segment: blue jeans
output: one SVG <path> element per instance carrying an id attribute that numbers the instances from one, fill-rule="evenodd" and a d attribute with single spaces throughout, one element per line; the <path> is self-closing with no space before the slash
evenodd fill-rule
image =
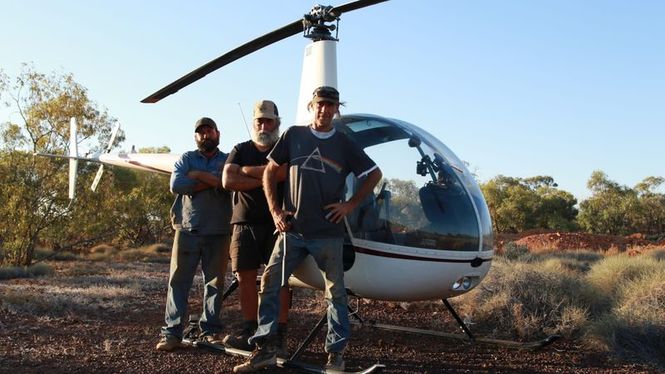
<path id="1" fill-rule="evenodd" d="M 303 260 L 309 255 L 313 257 L 322 273 L 325 281 L 325 298 L 328 305 L 327 312 L 328 329 L 325 345 L 325 352 L 343 352 L 350 336 L 350 326 L 348 316 L 347 296 L 344 284 L 343 255 L 343 238 L 319 239 L 304 239 L 300 235 L 288 233 L 287 238 L 287 247 L 285 263 L 285 279 L 287 279 Z M 249 339 L 250 344 L 257 342 L 261 344 L 269 340 L 277 331 L 279 304 L 279 295 L 282 278 L 282 262 L 284 258 L 284 250 L 283 245 L 284 235 L 280 234 L 267 266 L 264 271 L 261 282 L 258 328 L 254 336 Z"/>
<path id="2" fill-rule="evenodd" d="M 213 334 L 221 332 L 223 326 L 220 318 L 225 275 L 228 259 L 228 251 L 230 239 L 229 235 L 217 235 L 197 236 L 181 231 L 176 231 L 171 255 L 170 272 L 166 302 L 165 319 L 166 326 L 161 329 L 162 335 L 172 335 L 182 339 L 184 324 L 184 319 L 187 314 L 188 298 L 198 264 L 201 262 L 204 286 L 203 305 L 203 312 L 199 321 L 199 325 L 203 334 Z"/>

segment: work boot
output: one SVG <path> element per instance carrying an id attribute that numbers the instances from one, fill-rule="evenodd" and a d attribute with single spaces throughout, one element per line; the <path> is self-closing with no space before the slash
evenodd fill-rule
<path id="1" fill-rule="evenodd" d="M 340 371 L 344 371 L 345 367 L 345 362 L 343 358 L 343 353 L 341 352 L 330 352 L 328 355 L 328 360 L 326 366 L 326 370 Z"/>
<path id="2" fill-rule="evenodd" d="M 247 373 L 256 371 L 267 367 L 276 365 L 277 361 L 277 351 L 275 346 L 271 344 L 267 344 L 262 346 L 258 346 L 252 353 L 246 362 L 233 368 L 233 373 Z"/>
<path id="3" fill-rule="evenodd" d="M 171 351 L 177 348 L 183 348 L 186 346 L 182 343 L 182 339 L 172 335 L 164 335 L 156 345 L 156 350 L 163 351 Z"/>
<path id="4" fill-rule="evenodd" d="M 288 358 L 289 356 L 287 344 L 287 323 L 279 323 L 278 326 L 276 336 L 277 356 L 284 358 Z"/>
<path id="5" fill-rule="evenodd" d="M 257 321 L 244 321 L 244 327 L 239 334 L 233 335 L 234 334 L 229 334 L 222 340 L 222 344 L 227 347 L 242 350 L 248 351 L 252 351 L 255 347 L 249 344 L 248 340 L 254 333 L 257 327 Z"/>

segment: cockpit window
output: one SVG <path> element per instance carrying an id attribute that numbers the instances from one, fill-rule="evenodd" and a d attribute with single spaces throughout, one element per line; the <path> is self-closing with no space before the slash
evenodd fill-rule
<path id="1" fill-rule="evenodd" d="M 419 248 L 458 251 L 474 251 L 491 249 L 492 243 L 491 224 L 485 203 L 475 181 L 456 156 L 435 138 L 415 126 L 399 121 L 359 116 L 341 117 L 338 129 L 345 132 L 364 148 L 384 172 L 384 179 L 347 219 L 351 231 L 354 238 Z M 352 174 L 347 179 L 347 199 L 359 188 L 359 182 Z M 395 163 L 399 163 L 397 176 L 385 172 L 396 167 Z"/>

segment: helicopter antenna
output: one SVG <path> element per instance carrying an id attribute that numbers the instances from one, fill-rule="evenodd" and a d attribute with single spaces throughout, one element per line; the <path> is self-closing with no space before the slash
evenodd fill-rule
<path id="1" fill-rule="evenodd" d="M 245 118 L 244 113 L 241 105 L 239 101 L 238 103 L 239 109 L 241 113 L 241 116 L 245 125 L 248 135 L 250 139 L 252 138 L 248 125 Z"/>

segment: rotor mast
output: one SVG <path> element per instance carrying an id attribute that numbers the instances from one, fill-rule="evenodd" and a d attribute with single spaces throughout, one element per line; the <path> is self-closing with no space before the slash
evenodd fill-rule
<path id="1" fill-rule="evenodd" d="M 337 88 L 337 67 L 336 46 L 338 41 L 337 34 L 339 22 L 339 17 L 332 6 L 315 5 L 310 12 L 303 16 L 303 36 L 313 41 L 305 47 L 304 52 L 297 111 L 295 125 L 307 125 L 311 119 L 311 114 L 308 110 L 308 104 L 311 99 L 313 90 L 320 86 L 329 86 Z M 335 37 L 331 34 L 335 30 Z"/>

